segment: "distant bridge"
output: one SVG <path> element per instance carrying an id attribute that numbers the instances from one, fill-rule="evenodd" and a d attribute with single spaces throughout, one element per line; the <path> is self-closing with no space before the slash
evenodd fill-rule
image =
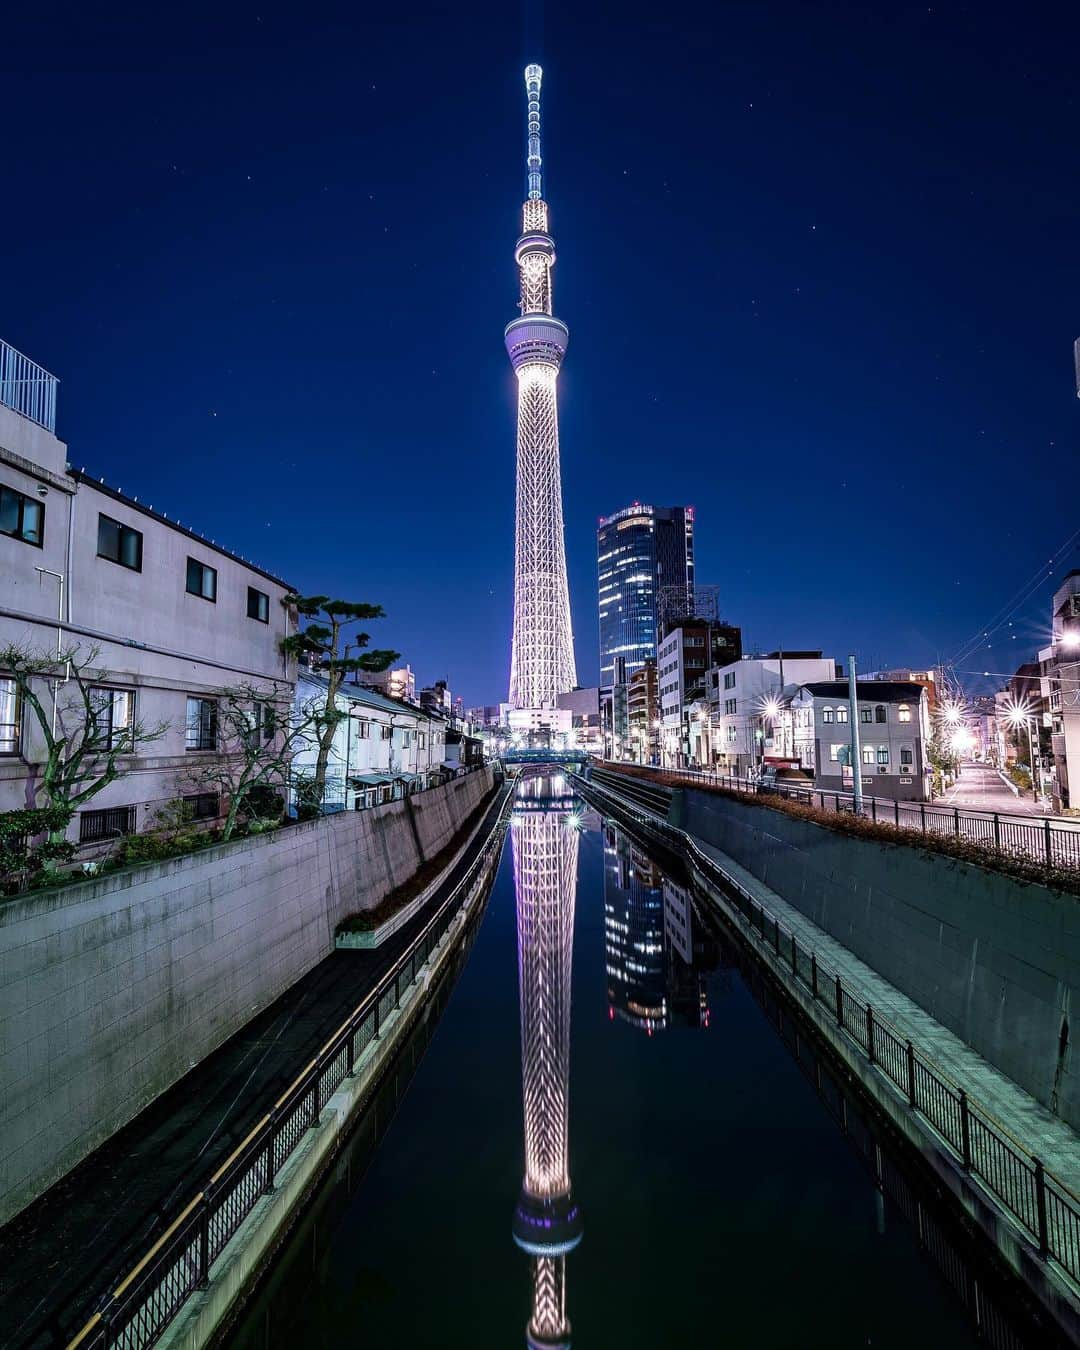
<path id="1" fill-rule="evenodd" d="M 589 758 L 587 750 L 558 750 L 527 748 L 507 749 L 500 757 L 505 765 L 549 765 L 560 766 L 578 764 L 584 764 Z"/>

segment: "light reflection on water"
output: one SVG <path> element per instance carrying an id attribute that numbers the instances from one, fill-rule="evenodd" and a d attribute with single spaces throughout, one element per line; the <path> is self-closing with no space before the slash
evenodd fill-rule
<path id="1" fill-rule="evenodd" d="M 769 999 L 721 929 L 701 912 L 676 864 L 661 865 L 614 823 L 602 822 L 561 775 L 533 775 L 519 786 L 499 879 L 470 956 L 414 1075 L 411 1064 L 380 1097 L 378 1128 L 366 1123 L 228 1343 L 243 1350 L 351 1344 L 394 1347 L 569 1346 L 600 1350 L 616 1346 L 894 1347 L 982 1345 L 969 1319 L 977 1276 L 962 1240 L 877 1142 L 870 1126 L 846 1107 L 847 1141 L 832 1121 L 842 1087 L 808 1063 L 805 1039 L 797 1060 L 769 1023 Z M 1012 1350 L 1041 1342 L 1017 1337 L 1002 1321 L 988 1343 Z M 878 1161 L 873 1179 L 851 1150 Z M 996 1291 L 980 1273 L 981 1307 Z M 923 1231 L 924 1250 L 902 1213 Z M 955 1299 L 939 1270 L 961 1291 Z"/>

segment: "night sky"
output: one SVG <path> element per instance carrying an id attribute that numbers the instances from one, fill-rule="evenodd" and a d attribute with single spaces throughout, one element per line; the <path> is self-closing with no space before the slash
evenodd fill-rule
<path id="1" fill-rule="evenodd" d="M 506 698 L 512 597 L 514 382 L 501 340 L 517 299 L 512 251 L 524 189 L 524 62 L 543 62 L 545 189 L 559 252 L 554 297 L 572 337 L 560 384 L 567 539 L 579 680 L 596 682 L 596 518 L 635 499 L 697 507 L 698 579 L 722 586 L 723 609 L 753 647 L 817 647 L 879 666 L 951 659 L 1032 581 L 1043 580 L 960 670 L 1010 671 L 1046 638 L 1052 580 L 1079 563 L 1077 478 L 1080 407 L 1073 388 L 1072 342 L 1079 333 L 1080 125 L 1075 66 L 1080 30 L 1076 6 L 856 4 L 548 4 L 542 24 L 512 5 L 13 5 L 4 18 L 0 334 L 61 378 L 59 426 L 72 462 L 276 572 L 301 588 L 385 605 L 372 641 L 400 649 L 424 683 L 444 675 L 469 704 Z"/>

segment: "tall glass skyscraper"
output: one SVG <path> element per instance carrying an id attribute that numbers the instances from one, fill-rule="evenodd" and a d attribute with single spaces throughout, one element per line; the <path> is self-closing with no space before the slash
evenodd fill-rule
<path id="1" fill-rule="evenodd" d="M 601 685 L 622 682 L 658 654 L 658 593 L 663 586 L 686 587 L 687 611 L 693 613 L 694 581 L 693 507 L 657 507 L 635 503 L 601 520 L 598 531 L 598 578 Z"/>

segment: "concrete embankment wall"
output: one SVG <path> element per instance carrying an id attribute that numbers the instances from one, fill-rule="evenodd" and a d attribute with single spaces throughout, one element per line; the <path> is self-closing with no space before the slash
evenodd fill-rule
<path id="1" fill-rule="evenodd" d="M 672 803 L 672 822 L 725 852 L 891 982 L 1064 1120 L 1080 1129 L 1080 1079 L 1071 1046 L 1080 1029 L 1073 1026 L 1072 1002 L 1080 990 L 1080 900 L 914 847 L 859 840 L 773 810 L 695 789 L 676 789 Z"/>
<path id="2" fill-rule="evenodd" d="M 483 769 L 410 799 L 361 812 L 342 813 L 219 846 L 191 855 L 0 903 L 0 1222 L 7 1220 L 333 951 L 335 927 L 348 914 L 373 907 L 443 847 L 492 787 L 492 771 Z"/>

